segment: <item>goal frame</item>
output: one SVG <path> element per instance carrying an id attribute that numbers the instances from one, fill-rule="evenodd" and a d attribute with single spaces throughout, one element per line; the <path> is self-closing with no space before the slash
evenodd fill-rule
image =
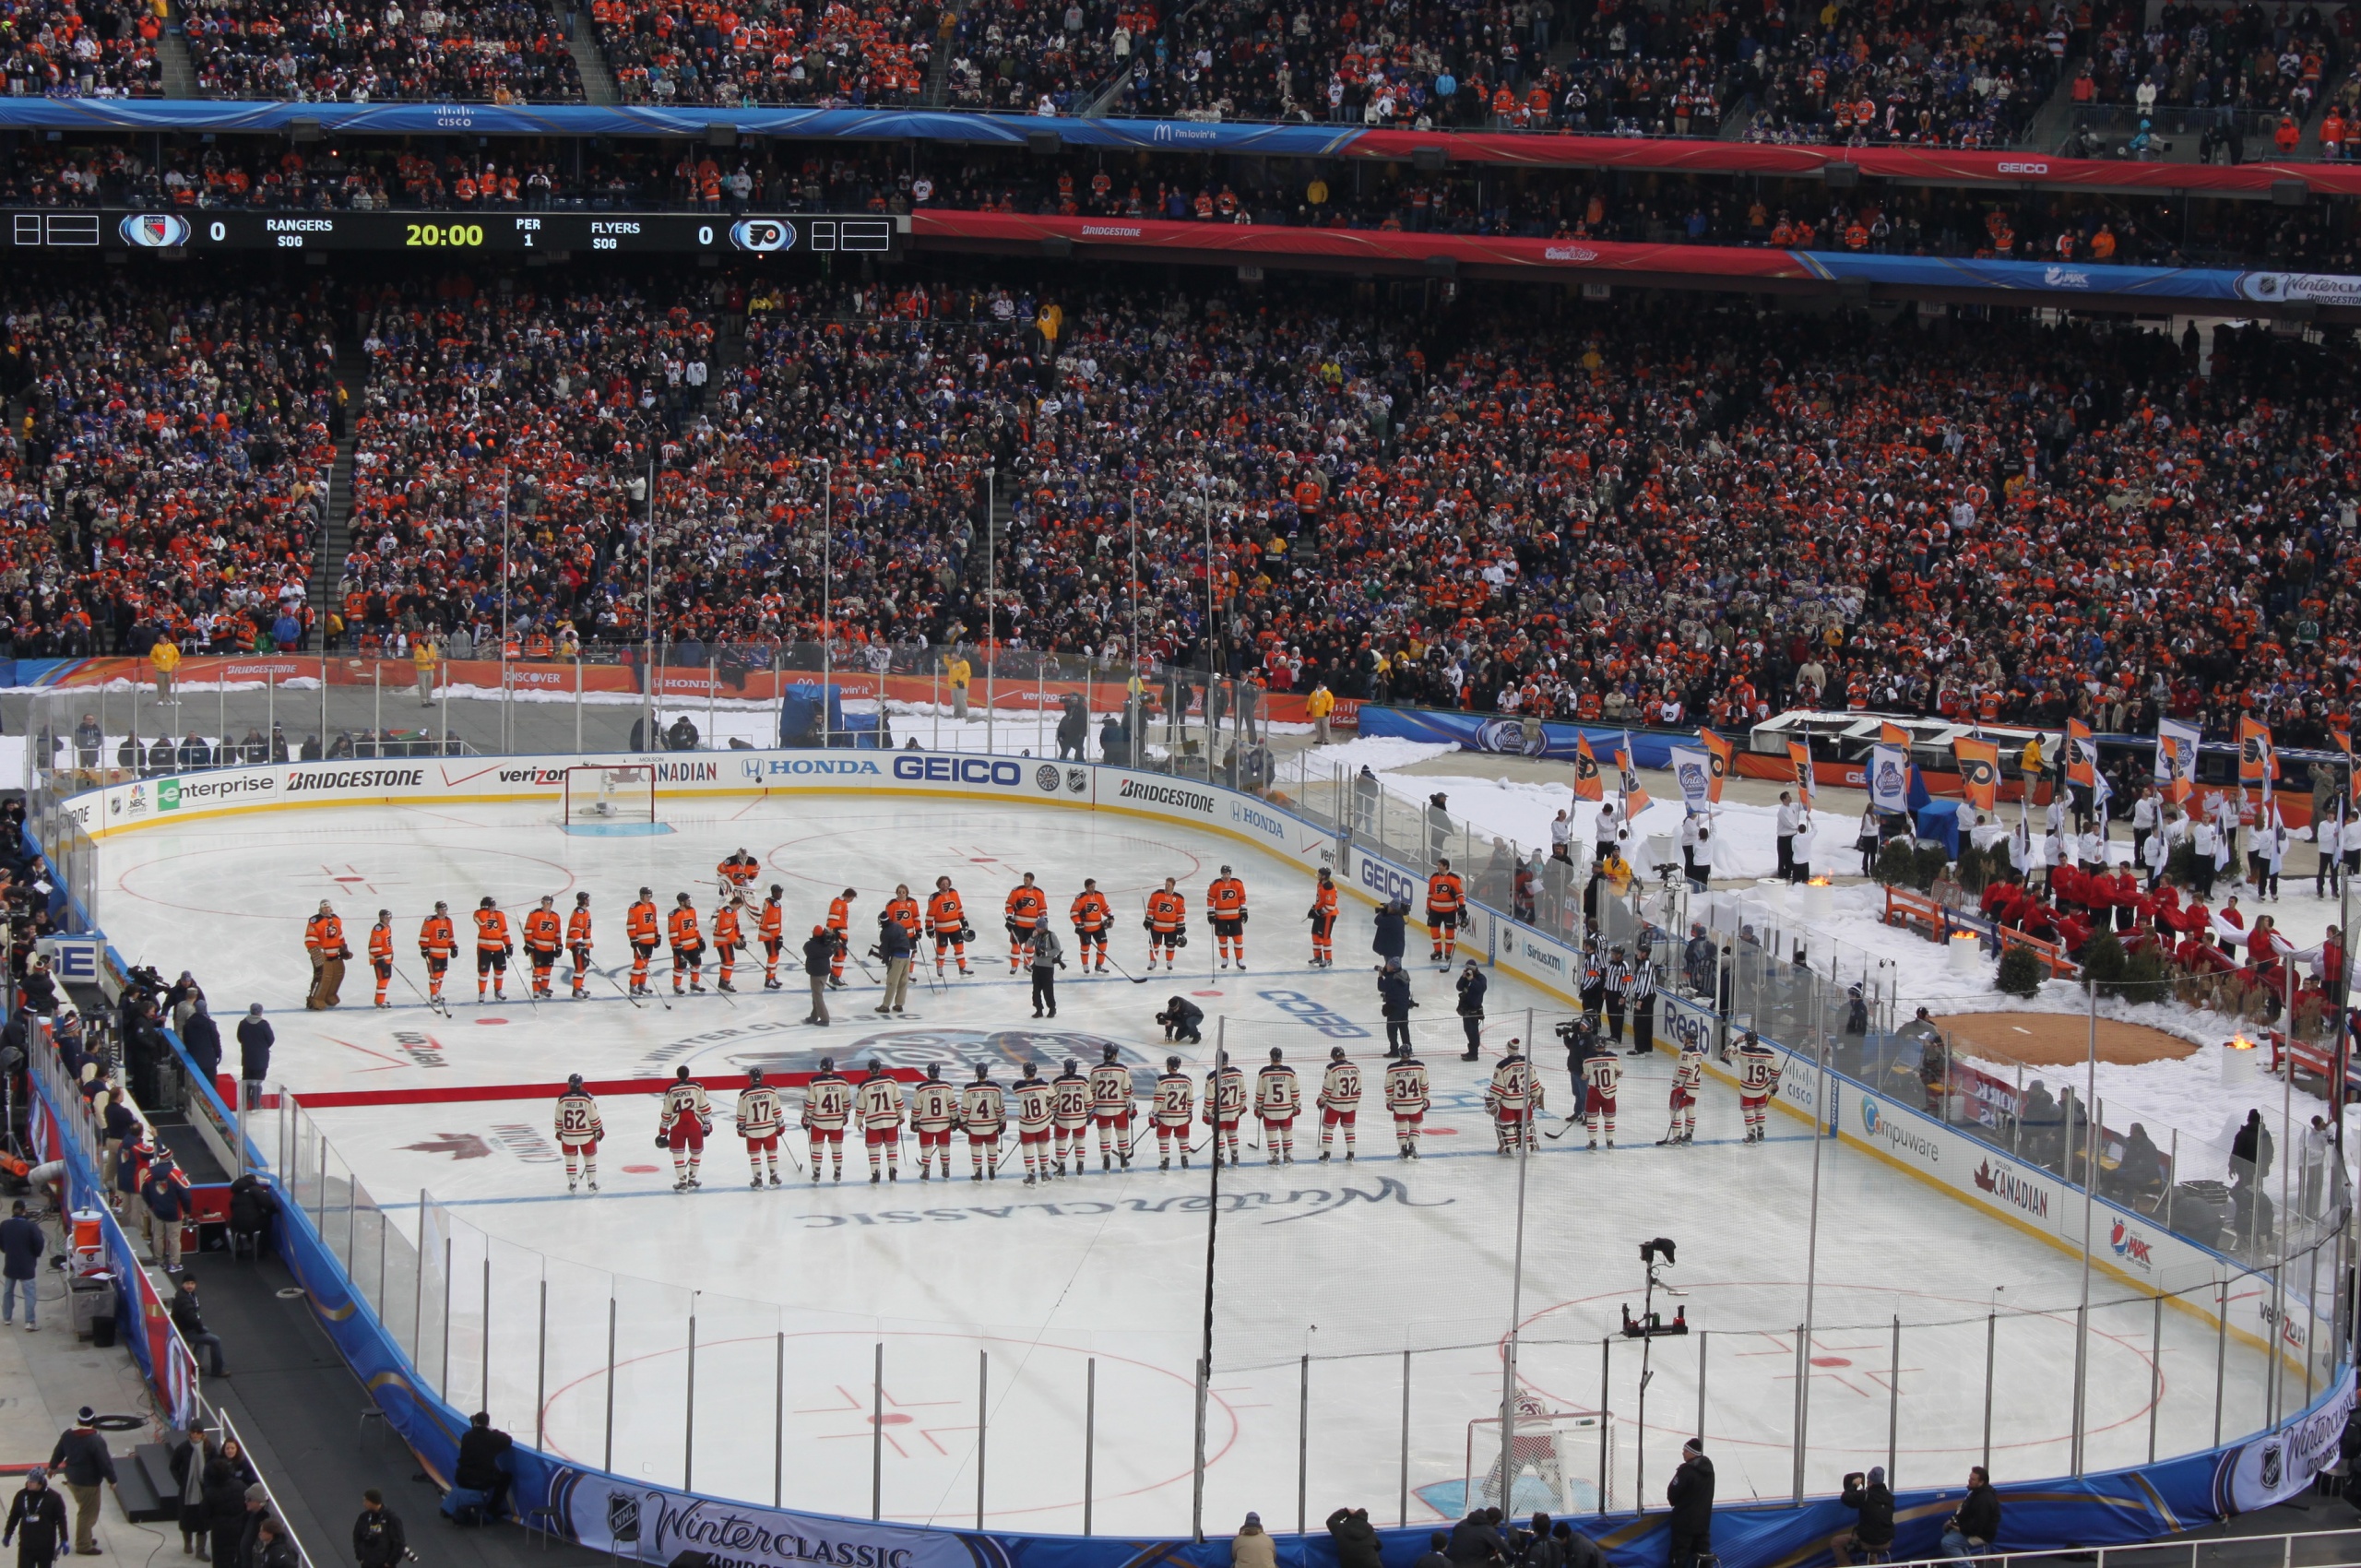
<path id="1" fill-rule="evenodd" d="M 655 766 L 647 762 L 569 766 L 563 771 L 561 824 L 569 829 L 613 824 L 657 824 Z M 596 809 L 603 798 L 616 807 L 611 813 L 602 814 Z"/>
<path id="2" fill-rule="evenodd" d="M 1513 1443 L 1527 1434 L 1548 1433 L 1554 1440 L 1554 1456 L 1560 1470 L 1560 1495 L 1540 1510 L 1554 1515 L 1611 1510 L 1615 1504 L 1615 1475 L 1619 1457 L 1619 1435 L 1615 1413 L 1580 1408 L 1515 1413 Z M 1464 1509 L 1498 1505 L 1513 1519 L 1535 1511 L 1532 1507 L 1512 1506 L 1521 1491 L 1547 1484 L 1532 1467 L 1522 1467 L 1507 1486 L 1507 1498 L 1492 1496 L 1493 1479 L 1501 1461 L 1501 1417 L 1492 1414 L 1467 1421 L 1464 1478 Z M 1578 1507 L 1572 1493 L 1575 1484 L 1596 1487 L 1596 1500 L 1590 1508 Z"/>

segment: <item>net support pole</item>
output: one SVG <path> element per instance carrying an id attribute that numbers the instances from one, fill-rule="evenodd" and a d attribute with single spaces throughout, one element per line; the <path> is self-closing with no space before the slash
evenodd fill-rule
<path id="1" fill-rule="evenodd" d="M 584 737 L 584 695 L 582 663 L 578 650 L 574 660 L 575 708 L 575 739 L 574 751 L 577 758 L 582 754 Z"/>
<path id="2" fill-rule="evenodd" d="M 451 1308 L 452 1271 L 452 1239 L 446 1231 L 444 1241 L 442 1339 L 439 1365 L 438 1392 L 447 1398 L 449 1395 L 450 1348 L 452 1322 Z"/>
<path id="3" fill-rule="evenodd" d="M 1204 1542 L 1204 1499 L 1206 1459 L 1208 1404 L 1214 1323 L 1214 1295 L 1217 1245 L 1220 1177 L 1223 1166 L 1222 1128 L 1216 1109 L 1210 1142 L 1208 1219 L 1201 1349 L 1197 1371 L 1192 1469 L 1192 1534 L 1198 1543 Z M 1227 1014 L 1217 1020 L 1217 1066 L 1226 1048 Z"/>
<path id="4" fill-rule="evenodd" d="M 1402 1356 L 1402 1415 L 1399 1459 L 1399 1485 L 1397 1527 L 1406 1527 L 1407 1503 L 1409 1492 L 1409 1446 L 1411 1410 L 1411 1350 L 1405 1349 Z"/>
<path id="5" fill-rule="evenodd" d="M 539 1283 L 539 1301 L 538 1310 L 535 1416 L 536 1447 L 546 1449 L 545 1435 L 547 1322 L 547 1280 L 545 1277 Z"/>
<path id="6" fill-rule="evenodd" d="M 2162 1330 L 2165 1297 L 2160 1288 L 2153 1299 L 2153 1307 L 2150 1400 L 2147 1442 L 2147 1462 L 2153 1464 L 2155 1458 L 2161 1392 Z"/>
<path id="7" fill-rule="evenodd" d="M 485 1241 L 486 1252 L 482 1268 L 481 1301 L 481 1326 L 480 1341 L 480 1386 L 481 1400 L 479 1408 L 489 1411 L 491 1404 L 489 1376 L 491 1324 L 492 1277 L 491 1241 L 487 1235 Z"/>
<path id="8" fill-rule="evenodd" d="M 1611 1359 L 1613 1341 L 1611 1336 L 1603 1336 L 1601 1342 L 1601 1372 L 1598 1408 L 1601 1414 L 1599 1443 L 1599 1502 L 1602 1512 L 1611 1506 L 1611 1475 L 1610 1422 L 1607 1416 L 1610 1408 Z"/>
<path id="9" fill-rule="evenodd" d="M 1709 1331 L 1700 1330 L 1697 1336 L 1698 1356 L 1698 1384 L 1696 1438 L 1702 1443 L 1705 1441 L 1707 1422 L 1707 1384 Z"/>
<path id="10" fill-rule="evenodd" d="M 421 1357 L 424 1283 L 429 1253 L 427 1226 L 429 1198 L 425 1190 L 421 1188 L 419 1202 L 417 1264 L 415 1271 L 411 1354 L 411 1365 L 423 1369 Z M 239 1087 L 242 1113 L 249 1096 L 243 1081 Z"/>
<path id="11" fill-rule="evenodd" d="M 1989 1475 L 1997 1340 L 1997 1311 L 1987 1311 L 1987 1334 L 1984 1385 L 1981 1462 Z"/>
<path id="12" fill-rule="evenodd" d="M 608 1319 L 607 1353 L 607 1373 L 605 1381 L 604 1437 L 601 1469 L 611 1472 L 613 1468 L 613 1451 L 617 1324 L 617 1305 L 611 1288 Z"/>
<path id="13" fill-rule="evenodd" d="M 1309 1378 L 1311 1357 L 1307 1351 L 1299 1357 L 1297 1503 L 1298 1506 L 1297 1533 L 1299 1538 L 1306 1534 L 1307 1513 L 1309 1435 Z"/>
<path id="14" fill-rule="evenodd" d="M 1892 1318 L 1889 1391 L 1889 1440 L 1886 1469 L 1889 1488 L 1893 1486 L 1897 1471 L 1899 1413 L 1899 1381 L 1901 1371 L 1902 1324 L 1897 1313 Z"/>
<path id="15" fill-rule="evenodd" d="M 777 1508 L 783 1505 L 785 1346 L 784 1330 L 775 1332 L 774 1448 L 773 1479 L 774 1492 L 773 1506 Z"/>
<path id="16" fill-rule="evenodd" d="M 2212 1446 L 2217 1448 L 2221 1445 L 2226 1360 L 2227 1303 L 2227 1278 L 2225 1275 L 2217 1283 L 2217 1337 L 2216 1379 Z"/>
<path id="17" fill-rule="evenodd" d="M 2079 1477 L 2084 1472 L 2093 1229 L 2096 1199 L 2095 1162 L 2101 1115 L 2095 1093 L 2096 1039 L 2096 985 L 2086 978 L 2087 1029 L 2086 1080 L 2082 1107 L 2086 1123 L 2080 1166 L 2082 1208 L 2082 1253 L 2073 1369 L 2070 1474 Z M 2067 1126 L 2070 1141 L 2071 1120 L 2070 1115 Z"/>
<path id="18" fill-rule="evenodd" d="M 1501 1503 L 1505 1515 L 1513 1509 L 1513 1447 L 1518 1351 L 1521 1319 L 1521 1296 L 1530 1145 L 1530 1092 L 1525 1114 L 1517 1125 L 1518 1158 L 1511 1309 L 1506 1336 L 1503 1341 L 1500 1454 Z"/>

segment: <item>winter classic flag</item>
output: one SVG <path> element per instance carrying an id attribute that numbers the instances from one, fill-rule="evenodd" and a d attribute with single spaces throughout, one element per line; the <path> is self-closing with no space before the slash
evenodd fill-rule
<path id="1" fill-rule="evenodd" d="M 1909 766 L 1907 754 L 1901 747 L 1880 744 L 1873 749 L 1869 779 L 1873 804 L 1879 812 L 1899 814 L 1906 813 L 1909 784 Z"/>
<path id="2" fill-rule="evenodd" d="M 1711 803 L 1720 803 L 1726 777 L 1735 767 L 1733 742 L 1707 728 L 1700 731 L 1700 738 L 1712 764 L 1708 799 Z"/>
<path id="3" fill-rule="evenodd" d="M 1800 802 L 1807 812 L 1812 809 L 1813 775 L 1808 742 L 1801 740 L 1790 740 L 1787 743 L 1788 754 L 1794 773 L 1794 781 Z"/>
<path id="4" fill-rule="evenodd" d="M 1572 792 L 1577 801 L 1603 802 L 1603 785 L 1597 762 L 1585 735 L 1577 731 L 1575 765 Z"/>
<path id="5" fill-rule="evenodd" d="M 1703 750 L 1676 746 L 1670 749 L 1671 765 L 1685 803 L 1690 810 L 1701 813 L 1711 803 L 1717 781 L 1713 766 L 1714 758 Z"/>
<path id="6" fill-rule="evenodd" d="M 2001 771 L 1999 749 L 1996 742 L 1957 737 L 1952 743 L 1962 776 L 1964 797 L 1972 809 L 1987 813 L 1997 813 L 1998 788 Z"/>
<path id="7" fill-rule="evenodd" d="M 1650 807 L 1652 800 L 1642 787 L 1632 758 L 1633 751 L 1630 734 L 1626 731 L 1614 757 L 1619 772 L 1619 787 L 1625 822 L 1629 823 Z"/>
<path id="8" fill-rule="evenodd" d="M 2201 735 L 2196 726 L 2170 719 L 2160 719 L 2153 778 L 2165 798 L 2177 803 L 2187 800 L 2193 790 L 2193 772 L 2198 755 Z"/>

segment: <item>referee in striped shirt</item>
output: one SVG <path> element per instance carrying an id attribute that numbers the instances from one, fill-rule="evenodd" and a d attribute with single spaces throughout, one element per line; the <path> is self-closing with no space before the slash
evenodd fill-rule
<path id="1" fill-rule="evenodd" d="M 1631 982 L 1632 968 L 1626 958 L 1624 946 L 1618 944 L 1610 949 L 1603 969 L 1607 1038 L 1619 1047 L 1623 1039 L 1626 993 Z"/>
<path id="2" fill-rule="evenodd" d="M 1624 967 L 1620 992 L 1623 1002 L 1630 1008 L 1634 1043 L 1631 1055 L 1653 1054 L 1656 989 L 1658 984 L 1656 967 L 1643 946 L 1633 962 Z"/>

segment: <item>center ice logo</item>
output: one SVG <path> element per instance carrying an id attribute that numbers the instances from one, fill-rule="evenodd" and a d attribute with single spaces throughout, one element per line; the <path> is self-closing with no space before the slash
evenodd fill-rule
<path id="1" fill-rule="evenodd" d="M 887 1028 L 854 1040 L 848 1047 L 806 1048 L 799 1044 L 747 1039 L 726 1057 L 731 1070 L 741 1072 L 758 1067 L 767 1075 L 817 1073 L 822 1054 L 833 1055 L 839 1070 L 864 1069 L 871 1060 L 882 1061 L 888 1070 L 922 1074 L 929 1065 L 941 1064 L 945 1077 L 965 1084 L 978 1063 L 991 1063 L 1005 1087 L 1026 1062 L 1035 1063 L 1050 1077 L 1067 1058 L 1096 1064 L 1109 1045 L 1116 1047 L 1119 1060 L 1151 1083 L 1160 1067 L 1161 1057 L 1152 1059 L 1137 1049 L 1096 1034 L 1055 1029 Z"/>

